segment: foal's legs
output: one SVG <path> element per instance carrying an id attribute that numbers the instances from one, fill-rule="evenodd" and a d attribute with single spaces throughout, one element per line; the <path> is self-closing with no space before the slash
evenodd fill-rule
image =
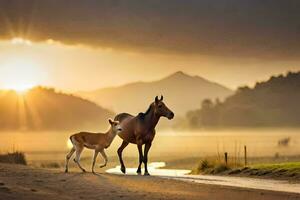
<path id="1" fill-rule="evenodd" d="M 92 169 L 92 173 L 95 173 L 94 170 L 95 163 L 99 152 L 98 150 L 95 150 L 93 160 Z"/>
<path id="2" fill-rule="evenodd" d="M 102 168 L 106 166 L 108 161 L 107 155 L 105 153 L 104 149 L 100 151 L 101 154 L 104 159 L 104 161 L 105 161 L 103 165 L 100 165 L 100 168 Z"/>
<path id="3" fill-rule="evenodd" d="M 123 150 L 127 147 L 129 143 L 125 141 L 123 141 L 121 146 L 119 148 L 117 152 L 118 152 L 118 155 L 121 166 L 121 170 L 124 174 L 126 173 L 126 169 L 122 158 L 122 154 Z"/>
<path id="4" fill-rule="evenodd" d="M 139 153 L 139 165 L 137 170 L 137 174 L 139 174 L 140 176 L 141 172 L 141 166 L 143 162 L 143 157 L 142 144 L 137 144 Z"/>
<path id="5" fill-rule="evenodd" d="M 75 164 L 76 162 L 78 166 L 83 172 L 87 172 L 86 171 L 80 164 L 80 156 L 84 148 L 84 147 L 80 145 L 76 145 L 75 147 L 76 151 L 76 156 L 74 160 Z"/>
<path id="6" fill-rule="evenodd" d="M 152 144 L 151 143 L 147 143 L 145 144 L 144 155 L 144 159 L 145 173 L 145 174 L 143 175 L 148 176 L 150 175 L 148 171 L 147 165 L 148 161 L 148 153 L 150 149 Z"/>
<path id="7" fill-rule="evenodd" d="M 67 153 L 66 160 L 65 173 L 68 173 L 68 169 L 69 161 L 71 157 L 75 151 L 75 147 L 72 147 L 72 148 L 68 154 Z"/>

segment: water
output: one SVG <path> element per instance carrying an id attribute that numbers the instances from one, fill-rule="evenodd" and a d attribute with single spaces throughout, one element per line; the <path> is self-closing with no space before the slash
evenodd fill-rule
<path id="1" fill-rule="evenodd" d="M 148 170 L 151 175 L 160 176 L 168 176 L 177 177 L 185 175 L 190 173 L 191 171 L 191 170 L 173 169 L 160 169 L 166 166 L 166 163 L 164 162 L 153 162 L 148 164 Z M 120 166 L 117 166 L 117 167 L 106 170 L 107 173 L 116 174 L 121 175 L 122 173 L 120 169 Z M 136 175 L 137 168 L 127 168 L 126 170 L 126 174 L 129 175 Z M 144 173 L 144 169 L 142 169 L 142 173 Z"/>
<path id="2" fill-rule="evenodd" d="M 150 156 L 155 157 L 179 157 L 183 158 L 192 157 L 216 156 L 226 151 L 230 155 L 243 156 L 243 151 L 244 145 L 247 145 L 248 153 L 249 157 L 253 156 L 269 156 L 274 157 L 275 153 L 282 156 L 296 155 L 300 155 L 300 129 L 247 129 L 239 130 L 208 131 L 188 132 L 158 131 L 152 147 L 150 151 Z M 71 134 L 70 132 L 2 132 L 0 135 L 1 146 L 0 144 L 0 152 L 5 152 L 15 150 L 24 151 L 27 155 L 28 160 L 63 160 L 68 149 L 68 139 Z M 109 156 L 116 156 L 116 151 L 122 141 L 117 137 L 107 152 Z M 137 157 L 137 149 L 135 145 L 129 145 L 124 152 L 124 156 L 132 156 Z M 278 140 L 288 137 L 292 138 L 289 146 L 285 147 L 278 146 Z M 86 151 L 83 156 L 92 156 L 90 151 Z"/>

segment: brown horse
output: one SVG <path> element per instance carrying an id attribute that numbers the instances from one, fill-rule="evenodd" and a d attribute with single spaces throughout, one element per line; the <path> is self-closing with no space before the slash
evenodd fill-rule
<path id="1" fill-rule="evenodd" d="M 136 116 L 133 116 L 127 113 L 118 114 L 115 118 L 116 121 L 119 121 L 122 128 L 122 131 L 118 135 L 124 140 L 118 151 L 119 160 L 121 165 L 121 170 L 125 175 L 126 169 L 122 157 L 122 153 L 125 147 L 130 143 L 137 144 L 138 149 L 139 153 L 139 165 L 137 171 L 138 174 L 141 174 L 141 164 L 144 163 L 145 169 L 145 175 L 149 175 L 147 167 L 148 157 L 148 153 L 155 135 L 155 128 L 160 118 L 161 117 L 165 117 L 170 120 L 174 118 L 174 113 L 164 104 L 162 95 L 160 99 L 156 95 L 155 101 L 149 106 L 148 110 L 144 113 L 140 113 Z M 142 148 L 145 143 L 144 154 Z"/>

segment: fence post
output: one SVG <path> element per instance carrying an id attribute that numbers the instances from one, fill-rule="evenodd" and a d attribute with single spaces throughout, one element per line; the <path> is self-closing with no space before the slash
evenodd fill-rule
<path id="1" fill-rule="evenodd" d="M 223 153 L 225 154 L 225 163 L 227 166 L 228 162 L 228 153 L 227 152 Z"/>
<path id="2" fill-rule="evenodd" d="M 244 165 L 247 166 L 247 148 L 245 144 L 244 147 Z"/>

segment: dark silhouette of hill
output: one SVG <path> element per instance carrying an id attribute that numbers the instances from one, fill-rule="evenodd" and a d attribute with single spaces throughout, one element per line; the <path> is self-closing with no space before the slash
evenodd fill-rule
<path id="1" fill-rule="evenodd" d="M 192 127 L 201 127 L 205 126 L 209 127 L 218 126 L 292 126 L 300 126 L 300 72 L 290 72 L 285 75 L 276 76 L 272 76 L 268 81 L 257 83 L 254 88 L 244 87 L 239 88 L 235 94 L 229 97 L 223 102 L 214 102 L 208 99 L 203 101 L 201 109 L 189 112 L 187 116 L 189 123 Z"/>
<path id="2" fill-rule="evenodd" d="M 75 96 L 57 92 L 53 89 L 39 87 L 35 87 L 24 94 L 19 94 L 14 91 L 0 91 L 0 130 L 18 130 L 22 129 L 27 130 L 71 130 L 94 129 L 98 130 L 101 128 L 106 128 L 108 125 L 107 119 L 115 115 L 110 111 L 100 107 L 94 103 Z"/>
<path id="3" fill-rule="evenodd" d="M 88 92 L 79 92 L 79 95 L 92 100 L 100 105 L 104 106 L 113 110 L 116 112 L 129 112 L 133 114 L 146 110 L 156 95 L 163 94 L 167 103 L 177 116 L 180 115 L 184 116 L 188 110 L 195 109 L 200 106 L 201 101 L 206 98 L 211 98 L 213 99 L 218 98 L 223 99 L 233 93 L 231 90 L 219 84 L 207 80 L 198 76 L 190 76 L 180 71 L 158 81 L 148 82 L 138 82 L 132 83 L 118 87 L 106 88 Z"/>

